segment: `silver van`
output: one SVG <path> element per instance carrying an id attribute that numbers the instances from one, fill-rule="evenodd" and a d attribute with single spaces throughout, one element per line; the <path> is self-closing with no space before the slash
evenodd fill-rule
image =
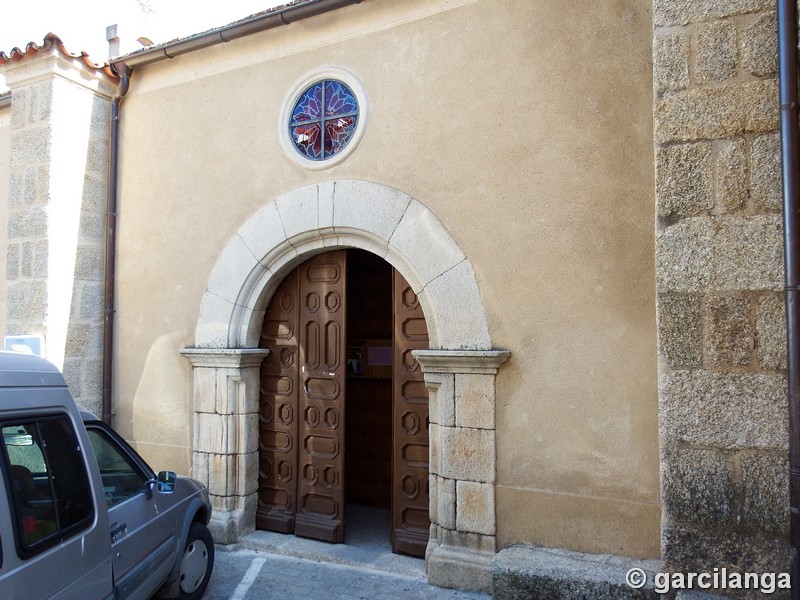
<path id="1" fill-rule="evenodd" d="M 0 475 L 0 599 L 143 599 L 151 597 L 193 600 L 204 594 L 214 563 L 214 544 L 207 526 L 212 512 L 207 490 L 200 482 L 165 471 L 156 474 L 120 436 L 89 413 L 78 409 L 60 372 L 48 361 L 23 354 L 0 352 Z"/>

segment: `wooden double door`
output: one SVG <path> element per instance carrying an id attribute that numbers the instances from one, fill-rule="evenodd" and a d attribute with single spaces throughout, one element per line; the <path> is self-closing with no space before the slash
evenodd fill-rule
<path id="1" fill-rule="evenodd" d="M 312 257 L 287 276 L 273 295 L 266 312 L 260 345 L 271 350 L 261 369 L 259 472 L 259 502 L 256 518 L 257 528 L 333 542 L 344 542 L 346 519 L 345 504 L 352 499 L 391 509 L 390 535 L 393 551 L 423 557 L 429 536 L 428 431 L 428 395 L 420 368 L 410 351 L 428 347 L 427 327 L 417 297 L 402 276 L 382 259 L 360 250 L 338 250 Z"/>

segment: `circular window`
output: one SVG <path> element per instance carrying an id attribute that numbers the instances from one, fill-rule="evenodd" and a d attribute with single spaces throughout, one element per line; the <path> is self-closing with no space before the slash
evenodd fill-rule
<path id="1" fill-rule="evenodd" d="M 359 104 L 353 91 L 345 84 L 339 80 L 326 79 L 315 83 L 304 90 L 293 106 L 289 128 L 290 137 L 297 151 L 305 158 L 316 161 L 322 161 L 333 157 L 345 148 L 353 137 L 357 127 L 359 115 Z"/>
<path id="2" fill-rule="evenodd" d="M 308 73 L 293 86 L 286 97 L 278 124 L 280 143 L 288 159 L 299 167 L 310 170 L 321 170 L 330 168 L 342 162 L 354 151 L 363 136 L 368 115 L 368 99 L 358 78 L 344 68 L 328 65 Z"/>

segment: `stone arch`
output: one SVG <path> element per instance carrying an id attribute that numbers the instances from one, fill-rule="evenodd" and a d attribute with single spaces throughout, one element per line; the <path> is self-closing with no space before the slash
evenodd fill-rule
<path id="1" fill-rule="evenodd" d="M 229 241 L 214 267 L 202 300 L 196 335 L 196 348 L 252 348 L 258 346 L 258 333 L 266 304 L 285 274 L 312 254 L 345 247 L 366 249 L 382 257 L 400 271 L 420 298 L 430 330 L 431 348 L 481 350 L 492 348 L 484 309 L 471 263 L 434 214 L 421 203 L 400 191 L 375 183 L 347 180 L 311 185 L 285 194 L 256 212 Z"/>
<path id="2" fill-rule="evenodd" d="M 471 263 L 435 215 L 420 202 L 395 189 L 375 183 L 346 180 L 310 185 L 285 194 L 254 213 L 229 241 L 212 270 L 200 307 L 194 346 L 181 352 L 193 364 L 193 475 L 208 485 L 214 509 L 210 526 L 217 542 L 232 543 L 254 530 L 257 505 L 258 465 L 259 370 L 267 350 L 257 348 L 267 303 L 285 275 L 311 255 L 339 248 L 361 248 L 383 257 L 403 275 L 420 298 L 429 332 L 430 350 L 414 352 L 423 369 L 430 394 L 430 501 L 431 535 L 426 554 L 426 567 L 430 583 L 445 586 L 491 591 L 491 561 L 495 551 L 495 375 L 510 353 L 492 349 L 486 316 Z"/>

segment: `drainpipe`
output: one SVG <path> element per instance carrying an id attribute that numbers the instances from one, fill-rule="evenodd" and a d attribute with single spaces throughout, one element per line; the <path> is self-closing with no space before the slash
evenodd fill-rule
<path id="1" fill-rule="evenodd" d="M 107 211 L 106 220 L 105 258 L 105 279 L 103 351 L 102 421 L 111 426 L 112 410 L 113 341 L 115 274 L 116 224 L 118 189 L 117 181 L 119 138 L 119 110 L 121 102 L 129 88 L 131 69 L 122 62 L 114 66 L 120 77 L 120 84 L 112 99 L 110 133 Z"/>
<path id="2" fill-rule="evenodd" d="M 791 599 L 800 600 L 800 297 L 800 203 L 798 175 L 800 168 L 798 121 L 798 49 L 797 8 L 794 0 L 777 0 L 780 117 L 785 271 L 785 292 L 787 339 L 787 362 L 790 450 L 790 548 Z"/>

